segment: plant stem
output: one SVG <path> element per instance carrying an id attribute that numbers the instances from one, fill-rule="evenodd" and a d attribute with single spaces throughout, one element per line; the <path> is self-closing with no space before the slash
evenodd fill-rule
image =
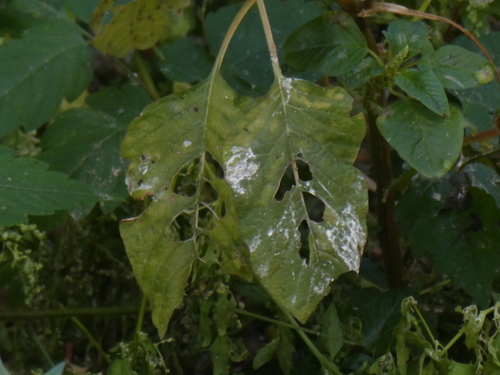
<path id="1" fill-rule="evenodd" d="M 80 321 L 76 317 L 72 317 L 71 319 L 76 326 L 85 334 L 91 343 L 102 356 L 104 360 L 108 363 L 111 363 L 111 359 L 109 357 L 92 335 Z"/>
<path id="2" fill-rule="evenodd" d="M 35 320 L 52 319 L 78 317 L 99 316 L 111 316 L 134 315 L 139 314 L 139 308 L 135 307 L 115 307 L 111 308 L 92 308 L 70 309 L 51 310 L 29 311 L 16 311 L 12 312 L 8 311 L 0 311 L 0 321 L 22 321 Z"/>
<path id="3" fill-rule="evenodd" d="M 284 314 L 294 327 L 296 331 L 301 338 L 312 353 L 317 359 L 323 367 L 331 373 L 335 375 L 342 375 L 342 374 L 335 364 L 327 360 L 301 329 L 301 328 L 293 316 L 289 312 L 282 308 L 283 315 Z"/>
<path id="4" fill-rule="evenodd" d="M 418 316 L 421 322 L 424 326 L 424 327 L 432 342 L 432 344 L 437 351 L 438 347 L 438 343 L 435 339 L 430 329 L 417 306 L 415 305 L 412 306 L 412 307 L 415 312 Z"/>
<path id="5" fill-rule="evenodd" d="M 451 283 L 451 279 L 447 279 L 434 285 L 419 292 L 420 297 L 421 296 L 435 291 L 439 291 L 445 286 L 450 284 Z"/>
<path id="6" fill-rule="evenodd" d="M 161 98 L 161 96 L 156 87 L 152 79 L 146 64 L 139 51 L 135 51 L 133 55 L 133 60 L 138 72 L 140 78 L 152 99 L 157 100 Z"/>
<path id="7" fill-rule="evenodd" d="M 139 344 L 139 336 L 142 329 L 143 322 L 145 310 L 146 310 L 147 300 L 146 296 L 143 294 L 139 311 L 139 314 L 137 320 L 134 338 L 133 348 L 132 359 L 132 364 L 135 365 Z"/>
<path id="8" fill-rule="evenodd" d="M 272 29 L 268 18 L 266 8 L 263 0 L 257 0 L 257 2 L 259 13 L 263 27 L 270 55 L 275 78 L 278 80 L 281 80 L 282 74 L 279 63 L 276 46 L 273 39 Z"/>

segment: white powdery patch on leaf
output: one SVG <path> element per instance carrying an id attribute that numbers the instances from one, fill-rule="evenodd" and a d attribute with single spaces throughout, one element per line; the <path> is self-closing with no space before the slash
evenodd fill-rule
<path id="1" fill-rule="evenodd" d="M 233 146 L 230 151 L 233 154 L 225 164 L 226 170 L 226 179 L 229 183 L 234 191 L 242 195 L 246 193 L 245 188 L 241 186 L 241 182 L 249 179 L 256 175 L 260 165 L 253 161 L 256 157 L 251 148 L 245 149 L 241 147 Z"/>
<path id="2" fill-rule="evenodd" d="M 284 78 L 282 82 L 282 86 L 285 90 L 286 94 L 286 98 L 285 102 L 288 103 L 291 94 L 292 84 L 292 79 L 290 78 Z"/>
<path id="3" fill-rule="evenodd" d="M 256 235 L 249 244 L 248 246 L 251 253 L 255 251 L 260 244 L 261 243 L 261 239 L 259 235 Z"/>
<path id="4" fill-rule="evenodd" d="M 360 259 L 360 253 L 359 249 L 364 245 L 364 233 L 363 228 L 352 205 L 347 203 L 347 205 L 340 214 L 337 224 L 334 228 L 326 230 L 326 234 L 328 239 L 333 246 L 337 253 L 351 270 L 358 270 Z"/>

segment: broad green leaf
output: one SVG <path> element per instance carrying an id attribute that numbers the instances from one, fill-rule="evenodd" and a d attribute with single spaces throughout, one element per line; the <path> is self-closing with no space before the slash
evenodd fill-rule
<path id="1" fill-rule="evenodd" d="M 428 37 L 428 30 L 425 24 L 419 21 L 413 22 L 405 20 L 395 20 L 389 24 L 387 31 L 382 31 L 389 45 L 392 56 L 397 56 L 407 45 L 409 49 L 407 56 L 408 59 L 420 53 L 421 48 Z"/>
<path id="2" fill-rule="evenodd" d="M 481 163 L 472 163 L 465 166 L 462 170 L 462 172 L 465 173 L 470 182 L 471 186 L 479 188 L 483 190 L 491 196 L 495 201 L 498 208 L 500 208 L 500 177 L 497 172 L 493 169 Z"/>
<path id="3" fill-rule="evenodd" d="M 68 209 L 81 204 L 98 202 L 100 198 L 95 194 L 90 186 L 76 181 L 68 180 L 66 175 L 58 172 L 47 171 L 48 165 L 38 160 L 27 158 L 13 158 L 13 150 L 1 146 L 0 153 L 0 225 L 9 226 L 27 221 L 27 215 L 45 215 L 53 213 L 55 210 Z"/>
<path id="4" fill-rule="evenodd" d="M 276 338 L 259 349 L 256 354 L 253 361 L 252 365 L 253 369 L 258 369 L 270 361 L 273 357 L 278 347 L 280 339 Z"/>
<path id="5" fill-rule="evenodd" d="M 351 68 L 359 64 L 368 52 L 366 40 L 354 21 L 347 13 L 340 11 L 330 11 L 318 17 L 299 28 L 291 34 L 284 44 L 285 58 L 286 62 L 298 69 L 304 70 L 309 69 L 325 75 L 338 76 L 348 73 Z"/>
<path id="6" fill-rule="evenodd" d="M 486 192 L 472 187 L 469 191 L 473 199 L 471 207 L 463 211 L 457 209 L 446 211 L 438 216 L 420 220 L 413 228 L 410 237 L 411 249 L 417 254 L 424 254 L 432 250 L 435 268 L 439 273 L 448 275 L 455 286 L 464 288 L 465 292 L 472 296 L 480 306 L 487 307 L 490 299 L 492 284 L 500 258 L 495 246 L 500 239 L 496 224 L 500 219 L 500 214 L 492 198 Z M 479 223 L 473 218 L 479 218 Z M 492 206 L 496 208 L 492 210 Z"/>
<path id="7" fill-rule="evenodd" d="M 134 49 L 144 50 L 153 47 L 158 41 L 170 38 L 174 40 L 178 37 L 185 35 L 191 26 L 187 8 L 191 1 L 177 0 L 136 0 L 123 5 L 116 6 L 112 10 L 115 14 L 113 19 L 93 41 L 93 45 L 102 52 L 118 57 L 124 57 Z M 103 1 L 90 22 L 96 32 L 101 28 L 99 18 L 113 5 L 113 1 Z"/>
<path id="8" fill-rule="evenodd" d="M 454 93 L 460 100 L 462 104 L 462 111 L 465 117 L 474 125 L 478 128 L 478 131 L 485 131 L 492 128 L 494 121 L 500 110 L 500 91 L 498 88 L 498 82 L 494 81 L 475 88 L 464 90 L 456 90 Z M 494 32 L 489 35 L 482 36 L 479 40 L 489 52 L 495 62 L 496 66 L 500 66 L 500 47 L 498 41 L 500 32 Z M 456 44 L 464 48 L 481 56 L 483 55 L 475 44 L 468 38 L 464 37 L 460 37 L 455 40 Z"/>
<path id="9" fill-rule="evenodd" d="M 486 60 L 471 52 L 457 46 L 445 46 L 432 53 L 426 55 L 418 62 L 418 66 L 422 69 L 432 69 L 444 87 L 450 89 L 461 89 L 472 88 L 489 82 L 493 79 L 494 73 L 494 67 Z"/>
<path id="10" fill-rule="evenodd" d="M 146 92 L 139 87 L 127 86 L 120 90 L 113 88 L 104 88 L 98 93 L 90 95 L 86 102 L 93 109 L 78 108 L 64 112 L 55 118 L 54 122 L 44 134 L 41 145 L 46 150 L 39 158 L 50 164 L 51 169 L 66 173 L 72 178 L 96 187 L 101 191 L 106 192 L 115 202 L 102 202 L 102 207 L 105 212 L 112 210 L 128 196 L 124 181 L 127 164 L 119 155 L 119 149 L 129 123 L 135 118 L 150 101 Z M 61 159 L 61 153 L 67 156 Z"/>
<path id="11" fill-rule="evenodd" d="M 77 98 L 90 82 L 92 77 L 91 58 L 91 50 L 83 39 L 79 30 L 74 24 L 61 20 L 53 20 L 38 24 L 25 32 L 21 40 L 13 40 L 0 46 L 0 111 L 2 115 L 0 121 L 0 137 L 5 135 L 21 125 L 27 130 L 35 130 L 50 119 L 59 107 L 63 98 L 71 101 Z"/>
<path id="12" fill-rule="evenodd" d="M 176 193 L 175 188 L 179 172 L 197 160 L 198 169 L 205 172 L 211 168 L 207 161 L 207 151 L 218 163 L 222 162 L 222 150 L 233 122 L 239 118 L 239 99 L 217 73 L 190 90 L 164 98 L 146 107 L 141 116 L 133 121 L 122 144 L 122 155 L 131 161 L 127 178 L 127 184 L 133 197 L 137 199 L 154 194 L 153 202 L 142 215 L 121 224 L 121 233 L 138 282 L 153 306 L 153 320 L 161 336 L 165 333 L 171 313 L 182 300 L 185 287 L 196 252 L 197 237 L 206 234 L 216 241 L 222 252 L 222 267 L 246 279 L 251 279 L 246 260 L 248 251 L 243 245 L 238 222 L 232 203 L 230 187 L 224 181 L 203 173 L 195 173 L 194 193 L 189 196 Z M 194 215 L 190 222 L 194 236 L 177 243 L 167 230 L 180 215 Z M 215 229 L 204 228 L 200 220 L 200 210 L 208 210 L 214 213 L 213 222 Z M 208 183 L 218 195 L 217 202 L 205 202 L 201 192 Z M 152 271 L 147 267 L 159 267 Z M 225 206 L 225 215 L 221 209 Z"/>
<path id="13" fill-rule="evenodd" d="M 278 359 L 281 369 L 285 375 L 289 375 L 294 367 L 293 358 L 293 353 L 295 352 L 295 348 L 293 344 L 294 337 L 291 329 L 283 326 L 278 326 L 279 337 L 279 341 L 276 355 Z"/>
<path id="14" fill-rule="evenodd" d="M 437 76 L 430 70 L 426 70 L 422 72 L 413 69 L 409 69 L 398 74 L 395 78 L 395 82 L 399 88 L 400 88 L 409 95 L 419 101 L 432 111 L 441 116 L 450 116 L 450 110 L 447 97 L 444 88 L 437 78 Z"/>
<path id="15" fill-rule="evenodd" d="M 274 81 L 274 77 L 266 41 L 257 7 L 253 7 L 247 14 L 239 26 L 225 56 L 222 69 L 222 74 L 229 84 L 240 93 L 252 96 L 259 96 L 265 94 Z M 282 46 L 286 39 L 294 30 L 323 13 L 318 3 L 302 0 L 292 0 L 284 1 L 266 0 L 266 8 L 272 29 L 279 60 L 284 61 Z M 218 50 L 229 26 L 241 5 L 235 4 L 221 8 L 217 12 L 208 14 L 205 21 L 204 28 L 209 47 L 214 56 Z M 297 76 L 306 79 L 310 78 L 297 73 Z M 313 77 L 313 81 L 320 77 Z"/>
<path id="16" fill-rule="evenodd" d="M 388 107 L 387 111 L 379 117 L 377 124 L 381 133 L 388 142 L 394 147 L 401 157 L 420 173 L 427 177 L 439 177 L 443 175 L 453 166 L 461 151 L 463 136 L 463 120 L 461 112 L 453 106 L 450 107 L 451 117 L 440 117 L 418 102 L 414 100 L 403 101 L 399 100 Z"/>
<path id="17" fill-rule="evenodd" d="M 339 77 L 339 80 L 348 88 L 353 88 L 358 87 L 366 83 L 372 76 L 376 76 L 382 74 L 385 69 L 377 63 L 372 57 L 368 57 L 360 61 L 362 62 L 353 68 L 349 68 L 349 71 L 345 74 Z"/>
<path id="18" fill-rule="evenodd" d="M 465 364 L 456 362 L 452 360 L 451 362 L 451 366 L 447 375 L 472 375 L 476 374 L 476 366 L 472 363 Z"/>
<path id="19" fill-rule="evenodd" d="M 319 338 L 323 348 L 327 351 L 329 360 L 333 362 L 335 357 L 343 346 L 343 340 L 342 333 L 335 303 L 332 302 L 325 313 L 322 320 L 322 336 Z"/>
<path id="20" fill-rule="evenodd" d="M 83 1 L 79 0 L 65 0 L 65 2 L 71 12 L 79 19 L 85 22 L 85 23 L 89 23 L 93 13 L 96 8 L 100 2 L 99 0 L 87 0 Z"/>
<path id="21" fill-rule="evenodd" d="M 348 270 L 358 270 L 361 253 L 365 239 L 366 190 L 358 172 L 351 166 L 357 154 L 359 145 L 364 136 L 365 128 L 361 116 L 350 117 L 352 100 L 342 88 L 322 88 L 306 81 L 279 77 L 266 96 L 251 103 L 238 123 L 235 138 L 225 145 L 224 162 L 225 177 L 234 191 L 236 209 L 241 220 L 244 240 L 249 247 L 252 267 L 260 282 L 277 303 L 288 310 L 301 321 L 305 321 L 329 290 L 329 283 Z M 313 178 L 309 181 L 295 181 L 296 186 L 286 193 L 281 201 L 275 198 L 282 177 L 289 166 L 297 172 L 297 162 L 307 163 Z M 303 194 L 308 194 L 325 208 L 321 218 L 310 219 Z M 301 238 L 300 226 L 309 228 L 306 239 Z M 300 247 L 310 247 L 306 256 L 300 257 Z"/>
<path id="22" fill-rule="evenodd" d="M 191 83 L 198 82 L 204 79 L 209 75 L 215 59 L 203 48 L 190 38 L 178 38 L 173 44 L 163 46 L 161 50 L 165 58 L 159 62 L 160 69 L 166 77 L 175 82 L 184 82 Z"/>
<path id="23" fill-rule="evenodd" d="M 218 336 L 210 348 L 211 359 L 213 366 L 213 375 L 230 375 L 229 362 L 229 340 L 226 334 L 223 336 Z"/>

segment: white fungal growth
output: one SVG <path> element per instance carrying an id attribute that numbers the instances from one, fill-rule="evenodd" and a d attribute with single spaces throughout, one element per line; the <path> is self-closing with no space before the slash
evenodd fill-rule
<path id="1" fill-rule="evenodd" d="M 259 235 L 256 235 L 251 241 L 248 246 L 251 253 L 255 251 L 260 244 L 261 243 L 261 239 Z"/>
<path id="2" fill-rule="evenodd" d="M 440 201 L 441 199 L 441 195 L 439 193 L 435 192 L 432 195 L 432 199 L 437 200 L 435 201 Z"/>
<path id="3" fill-rule="evenodd" d="M 271 228 L 267 233 L 267 234 L 270 238 L 273 234 L 274 232 Z"/>
<path id="4" fill-rule="evenodd" d="M 260 278 L 266 278 L 269 272 L 269 263 L 264 263 L 258 267 L 257 271 L 256 271 Z"/>
<path id="5" fill-rule="evenodd" d="M 288 104 L 291 93 L 292 87 L 292 79 L 290 78 L 284 78 L 282 82 L 282 86 L 285 90 L 286 94 L 286 104 L 287 102 Z"/>
<path id="6" fill-rule="evenodd" d="M 225 164 L 226 168 L 226 179 L 229 183 L 234 191 L 241 195 L 246 194 L 246 189 L 241 186 L 241 182 L 249 179 L 257 173 L 260 165 L 253 161 L 256 157 L 251 148 L 245 149 L 241 147 L 234 146 L 230 151 L 233 154 Z"/>
<path id="7" fill-rule="evenodd" d="M 184 147 L 189 147 L 191 144 L 192 146 L 192 142 L 188 140 L 185 140 L 183 143 Z"/>
<path id="8" fill-rule="evenodd" d="M 359 249 L 363 246 L 365 240 L 364 236 L 364 232 L 360 222 L 352 205 L 348 204 L 339 215 L 339 219 L 334 228 L 325 230 L 328 239 L 333 246 L 337 253 L 342 259 L 345 264 L 352 270 L 358 270 L 360 259 L 360 253 Z"/>

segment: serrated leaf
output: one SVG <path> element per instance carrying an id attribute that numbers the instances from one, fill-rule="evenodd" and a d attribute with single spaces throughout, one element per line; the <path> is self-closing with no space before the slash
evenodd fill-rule
<path id="1" fill-rule="evenodd" d="M 273 357 L 277 349 L 280 340 L 277 338 L 258 349 L 253 361 L 252 365 L 253 369 L 258 369 L 270 361 Z"/>
<path id="2" fill-rule="evenodd" d="M 225 146 L 224 159 L 225 177 L 234 191 L 236 208 L 242 223 L 243 237 L 250 250 L 251 264 L 260 282 L 272 297 L 301 321 L 305 321 L 329 290 L 329 284 L 342 273 L 352 270 L 358 270 L 361 252 L 365 241 L 364 218 L 366 211 L 366 190 L 358 172 L 351 166 L 357 154 L 359 145 L 364 136 L 365 128 L 361 116 L 349 117 L 352 100 L 342 88 L 321 88 L 309 82 L 280 77 L 275 83 L 268 94 L 248 107 L 246 114 L 237 125 L 239 133 Z M 308 164 L 313 177 L 311 181 L 296 181 L 297 185 L 279 201 L 274 197 L 285 170 L 290 166 L 296 171 L 298 160 Z M 314 196 L 325 205 L 324 217 L 316 222 L 309 218 L 306 205 L 302 194 L 306 192 Z M 298 254 L 302 245 L 300 227 L 304 220 L 310 231 L 307 243 L 311 246 L 309 262 Z"/>
<path id="3" fill-rule="evenodd" d="M 88 203 L 94 203 L 100 200 L 90 186 L 76 181 L 68 180 L 66 175 L 58 172 L 47 171 L 48 165 L 38 160 L 27 158 L 13 158 L 12 150 L 2 146 L 0 150 L 0 225 L 9 226 L 27 221 L 27 215 L 47 215 L 52 213 L 56 210 L 71 208 L 79 204 Z"/>
<path id="4" fill-rule="evenodd" d="M 61 20 L 54 20 L 38 24 L 25 32 L 21 40 L 14 40 L 0 45 L 0 111 L 2 115 L 0 122 L 0 137 L 5 135 L 21 125 L 27 130 L 35 130 L 50 119 L 59 107 L 63 98 L 71 101 L 77 98 L 90 82 L 92 75 L 91 61 L 92 57 L 91 50 L 83 39 L 79 30 L 74 24 Z"/>
<path id="5" fill-rule="evenodd" d="M 225 56 L 222 69 L 222 75 L 232 87 L 242 94 L 255 97 L 265 94 L 274 81 L 274 77 L 266 41 L 257 7 L 253 7 L 247 14 L 239 26 Z M 266 8 L 271 26 L 279 60 L 284 62 L 282 46 L 288 36 L 296 29 L 307 22 L 323 13 L 318 3 L 301 0 L 290 0 L 283 2 L 271 0 L 266 0 Z M 204 26 L 206 36 L 210 49 L 214 55 L 219 48 L 229 26 L 241 5 L 235 4 L 221 8 L 216 12 L 207 15 Z M 296 76 L 307 79 L 311 79 L 298 73 Z M 313 81 L 320 77 L 313 77 Z"/>
<path id="6" fill-rule="evenodd" d="M 161 47 L 161 51 L 166 59 L 160 60 L 159 65 L 161 71 L 166 77 L 175 82 L 184 82 L 189 83 L 198 82 L 204 79 L 209 75 L 215 59 L 203 48 L 190 38 L 179 38 L 172 44 Z"/>
<path id="7" fill-rule="evenodd" d="M 461 89 L 472 88 L 489 82 L 493 79 L 494 73 L 494 68 L 491 63 L 475 54 L 457 46 L 445 46 L 432 53 L 426 55 L 418 62 L 418 66 L 422 69 L 432 69 L 444 87 L 450 89 Z"/>
<path id="8" fill-rule="evenodd" d="M 302 70 L 309 69 L 324 75 L 339 76 L 348 73 L 350 68 L 359 64 L 368 52 L 367 42 L 355 22 L 347 13 L 340 11 L 330 11 L 318 17 L 299 28 L 290 35 L 283 46 L 285 53 L 285 61 L 294 67 Z"/>
<path id="9" fill-rule="evenodd" d="M 412 69 L 408 69 L 396 75 L 395 82 L 399 88 L 400 88 L 409 95 L 419 101 L 432 111 L 441 116 L 450 116 L 450 110 L 447 97 L 444 89 L 437 77 L 431 70 L 426 70 L 422 72 Z"/>
<path id="10" fill-rule="evenodd" d="M 413 22 L 405 20 L 395 20 L 389 24 L 387 31 L 382 31 L 389 45 L 392 56 L 397 56 L 407 45 L 409 49 L 407 56 L 408 59 L 420 53 L 422 46 L 428 37 L 428 30 L 425 24 L 419 21 Z"/>
<path id="11" fill-rule="evenodd" d="M 165 333 L 171 313 L 183 298 L 183 292 L 195 254 L 195 244 L 199 235 L 206 235 L 219 242 L 223 253 L 223 265 L 243 277 L 250 275 L 245 260 L 247 251 L 242 242 L 238 222 L 235 218 L 228 187 L 224 181 L 206 177 L 202 174 L 196 174 L 195 191 L 193 196 L 183 196 L 173 191 L 178 173 L 187 165 L 198 159 L 198 167 L 203 171 L 208 168 L 206 151 L 218 162 L 222 162 L 222 150 L 233 121 L 239 117 L 238 97 L 225 83 L 219 74 L 213 74 L 205 81 L 189 90 L 162 99 L 145 108 L 142 115 L 131 124 L 122 145 L 122 155 L 131 161 L 127 179 L 129 190 L 134 198 L 142 198 L 147 195 L 154 195 L 153 201 L 146 211 L 136 219 L 121 223 L 120 229 L 139 284 L 153 305 L 153 320 L 161 335 Z M 190 222 L 195 236 L 182 242 L 174 242 L 165 231 L 178 216 L 192 211 L 195 219 Z M 213 221 L 215 227 L 212 231 L 202 227 L 198 219 L 200 210 L 208 207 L 215 215 Z M 200 191 L 208 182 L 217 193 L 219 199 L 214 203 L 204 202 Z M 158 276 L 143 266 L 144 259 L 148 259 L 153 266 L 167 262 L 170 272 L 165 270 Z M 143 233 L 150 233 L 155 240 L 149 239 Z M 180 257 L 178 261 L 168 263 L 167 259 L 176 259 Z M 223 204 L 226 208 L 224 216 L 221 208 Z M 171 279 L 173 271 L 179 275 Z"/>
<path id="12" fill-rule="evenodd" d="M 417 101 L 413 100 L 404 101 L 399 100 L 388 107 L 388 111 L 380 116 L 377 122 L 380 132 L 389 143 L 394 147 L 401 157 L 420 173 L 427 177 L 439 177 L 445 174 L 453 165 L 460 154 L 463 138 L 463 120 L 461 112 L 453 106 L 450 107 L 451 117 L 440 117 Z"/>
<path id="13" fill-rule="evenodd" d="M 92 42 L 95 47 L 104 53 L 123 58 L 134 49 L 143 50 L 153 47 L 159 41 L 170 37 L 173 40 L 186 34 L 190 27 L 189 17 L 184 12 L 190 4 L 190 1 L 178 0 L 137 0 L 112 8 L 115 14 L 112 20 Z M 91 24 L 97 32 L 102 27 L 98 18 L 110 9 L 114 2 L 105 0 L 92 18 Z"/>

